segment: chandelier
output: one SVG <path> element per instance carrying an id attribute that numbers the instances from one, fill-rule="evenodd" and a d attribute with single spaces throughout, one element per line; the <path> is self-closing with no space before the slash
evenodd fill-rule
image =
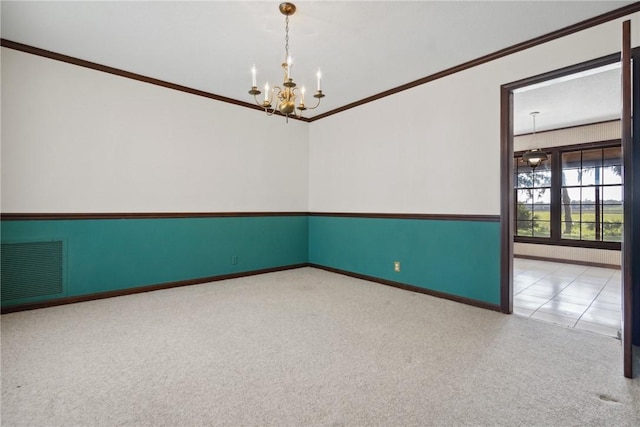
<path id="1" fill-rule="evenodd" d="M 538 149 L 531 149 L 523 154 L 522 158 L 533 170 L 543 162 L 548 160 L 548 156 L 545 152 Z M 535 122 L 536 115 L 540 112 L 535 111 L 530 113 L 532 117 L 533 123 L 533 128 L 532 141 L 535 142 L 535 135 L 536 131 Z"/>
<path id="2" fill-rule="evenodd" d="M 255 103 L 262 108 L 270 117 L 277 111 L 286 117 L 287 121 L 290 115 L 294 117 L 302 117 L 303 112 L 308 109 L 314 109 L 318 107 L 322 98 L 325 96 L 321 89 L 321 73 L 318 69 L 317 76 L 317 88 L 313 97 L 317 99 L 316 105 L 312 107 L 305 105 L 305 86 L 298 88 L 291 74 L 292 64 L 292 60 L 289 54 L 289 17 L 295 13 L 296 7 L 293 3 L 285 2 L 279 5 L 279 10 L 285 17 L 285 58 L 282 66 L 284 73 L 283 87 L 277 86 L 270 88 L 268 81 L 264 86 L 264 98 L 262 101 L 257 98 L 262 92 L 257 88 L 256 71 L 255 65 L 252 68 L 252 88 L 248 93 L 254 96 Z M 273 105 L 274 98 L 276 105 Z"/>

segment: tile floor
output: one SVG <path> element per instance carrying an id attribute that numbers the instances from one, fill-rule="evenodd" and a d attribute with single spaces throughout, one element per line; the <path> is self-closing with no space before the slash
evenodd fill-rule
<path id="1" fill-rule="evenodd" d="M 515 258 L 513 264 L 514 272 L 514 314 L 561 325 L 590 331 L 618 338 L 618 332 L 621 327 L 621 270 Z"/>

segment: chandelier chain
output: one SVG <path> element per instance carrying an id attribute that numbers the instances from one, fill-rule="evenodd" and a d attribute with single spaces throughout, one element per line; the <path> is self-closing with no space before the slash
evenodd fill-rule
<path id="1" fill-rule="evenodd" d="M 286 21 L 285 28 L 285 35 L 286 33 L 285 40 L 285 58 L 284 62 L 286 63 L 288 59 L 289 55 L 289 17 L 287 14 L 286 18 L 285 23 Z"/>

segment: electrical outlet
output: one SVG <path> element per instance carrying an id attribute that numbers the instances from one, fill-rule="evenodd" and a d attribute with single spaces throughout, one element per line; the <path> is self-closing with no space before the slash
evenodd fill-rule
<path id="1" fill-rule="evenodd" d="M 231 259 L 231 264 L 233 265 L 237 265 L 238 263 L 238 256 L 232 256 Z"/>
<path id="2" fill-rule="evenodd" d="M 394 270 L 395 272 L 399 272 L 401 271 L 400 268 L 400 263 L 399 261 L 395 261 L 394 264 Z"/>

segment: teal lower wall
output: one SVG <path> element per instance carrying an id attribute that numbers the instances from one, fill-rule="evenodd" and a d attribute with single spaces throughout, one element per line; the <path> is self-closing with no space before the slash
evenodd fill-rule
<path id="1" fill-rule="evenodd" d="M 65 284 L 63 293 L 2 302 L 2 307 L 66 297 L 80 296 L 174 282 L 310 263 L 405 284 L 496 305 L 500 305 L 500 231 L 498 222 L 424 219 L 409 219 L 285 215 L 279 216 L 188 218 L 42 220 L 2 220 L 1 231 L 2 243 L 61 240 L 65 243 L 64 270 Z M 396 273 L 393 268 L 394 261 L 401 262 L 401 271 Z"/>
<path id="2" fill-rule="evenodd" d="M 61 294 L 1 302 L 6 306 L 63 297 L 77 296 L 144 286 L 307 263 L 308 239 L 308 217 L 301 215 L 293 216 L 233 217 L 146 219 L 13 220 L 2 221 L 1 230 L 2 243 L 29 241 L 63 240 L 65 244 L 65 291 Z M 233 263 L 232 257 L 237 257 L 237 263 Z"/>
<path id="3" fill-rule="evenodd" d="M 315 264 L 387 280 L 497 305 L 500 305 L 500 222 L 420 219 L 402 219 L 311 216 L 309 220 L 309 262 Z M 401 272 L 394 272 L 394 261 L 400 261 Z"/>

